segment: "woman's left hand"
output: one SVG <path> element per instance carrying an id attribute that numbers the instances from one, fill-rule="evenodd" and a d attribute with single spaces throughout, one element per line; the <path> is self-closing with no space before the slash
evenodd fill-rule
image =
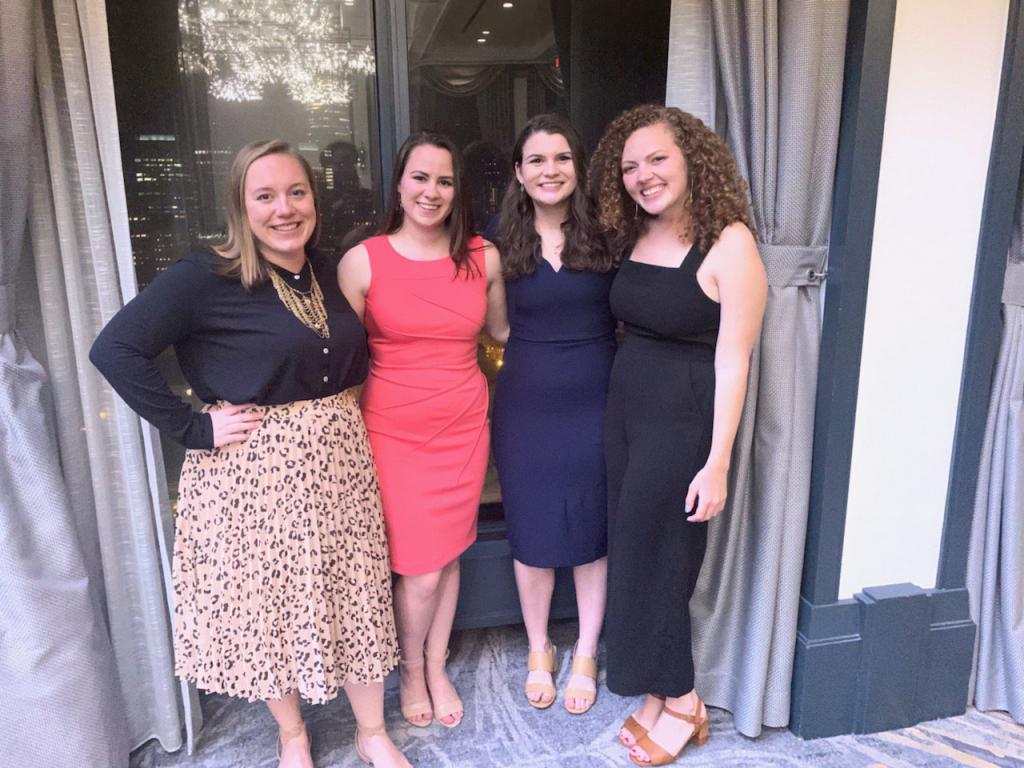
<path id="1" fill-rule="evenodd" d="M 727 495 L 727 468 L 718 465 L 706 464 L 696 475 L 690 484 L 685 503 L 685 510 L 688 516 L 687 521 L 696 523 L 708 521 L 723 510 Z M 693 510 L 696 503 L 697 509 Z"/>

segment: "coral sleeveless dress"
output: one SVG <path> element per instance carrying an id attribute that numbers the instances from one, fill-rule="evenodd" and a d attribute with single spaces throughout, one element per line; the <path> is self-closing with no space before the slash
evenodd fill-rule
<path id="1" fill-rule="evenodd" d="M 477 516 L 489 451 L 487 382 L 477 363 L 477 337 L 484 324 L 486 312 L 486 273 L 482 238 L 473 238 L 468 246 L 479 274 L 467 277 L 463 271 L 456 277 L 452 260 L 417 261 L 401 255 L 384 235 L 363 242 L 369 254 L 371 281 L 366 298 L 364 321 L 370 343 L 370 370 L 360 401 L 379 475 L 392 570 L 401 575 L 419 575 L 440 569 L 467 549 L 475 540 Z"/>

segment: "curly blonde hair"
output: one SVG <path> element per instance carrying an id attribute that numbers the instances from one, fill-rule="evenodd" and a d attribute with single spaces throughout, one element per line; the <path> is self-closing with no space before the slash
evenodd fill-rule
<path id="1" fill-rule="evenodd" d="M 690 227 L 686 235 L 705 253 L 712 247 L 725 227 L 736 222 L 743 222 L 751 231 L 755 231 L 748 201 L 748 187 L 724 141 L 697 118 L 677 108 L 654 105 L 643 105 L 624 111 L 609 124 L 599 142 L 591 164 L 596 194 L 599 200 L 599 220 L 612 236 L 620 252 L 632 246 L 643 233 L 650 217 L 629 196 L 622 181 L 621 162 L 624 145 L 630 135 L 641 128 L 660 123 L 670 130 L 686 161 L 689 190 Z"/>

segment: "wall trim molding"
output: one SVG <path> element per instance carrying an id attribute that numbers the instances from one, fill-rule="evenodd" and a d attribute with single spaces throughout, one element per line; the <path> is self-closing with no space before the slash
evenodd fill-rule
<path id="1" fill-rule="evenodd" d="M 794 673 L 794 692 L 801 691 L 791 711 L 790 730 L 807 739 L 854 733 L 869 733 L 909 726 L 922 721 L 962 714 L 966 709 L 975 633 L 966 588 L 924 590 L 910 583 L 866 588 L 851 599 L 816 605 L 802 599 L 797 639 L 797 654 L 801 660 Z"/>
<path id="2" fill-rule="evenodd" d="M 523 623 L 514 575 L 512 554 L 506 536 L 504 520 L 479 524 L 478 539 L 460 558 L 461 587 L 454 628 L 459 629 L 479 628 Z M 556 572 L 556 581 L 551 606 L 550 618 L 554 620 L 575 617 L 577 613 L 572 568 L 558 568 Z"/>
<path id="3" fill-rule="evenodd" d="M 801 593 L 811 604 L 833 603 L 838 597 L 860 372 L 866 308 L 896 6 L 896 0 L 870 0 L 850 5 L 840 129 L 816 397 L 807 535 Z"/>

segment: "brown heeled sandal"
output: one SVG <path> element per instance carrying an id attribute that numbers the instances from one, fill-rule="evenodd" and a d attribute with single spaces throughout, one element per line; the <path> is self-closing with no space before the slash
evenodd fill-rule
<path id="1" fill-rule="evenodd" d="M 647 735 L 648 729 L 631 715 L 630 715 L 622 725 L 620 730 L 627 730 L 633 738 L 633 743 L 628 744 L 622 740 L 621 735 L 616 738 L 620 744 L 628 749 L 636 746 L 640 739 Z"/>
<path id="2" fill-rule="evenodd" d="M 401 715 L 411 726 L 422 728 L 428 727 L 434 718 L 434 711 L 429 698 L 427 699 L 407 704 L 403 702 L 401 687 L 399 693 Z M 423 657 L 417 662 L 410 662 L 400 658 L 399 663 L 402 668 L 414 671 L 423 668 L 425 663 Z M 424 715 L 430 715 L 428 719 L 413 719 Z"/>
<path id="3" fill-rule="evenodd" d="M 279 733 L 276 744 L 276 757 L 280 761 L 284 744 L 306 733 L 306 727 L 304 721 L 300 721 L 299 725 L 284 729 L 279 728 Z M 312 743 L 310 738 L 310 750 L 312 747 Z"/>
<path id="4" fill-rule="evenodd" d="M 543 710 L 549 708 L 554 702 L 557 697 L 557 690 L 553 684 L 545 683 L 527 682 L 525 689 L 528 702 L 535 708 Z M 557 647 L 549 641 L 546 649 L 542 651 L 531 651 L 528 655 L 528 672 L 543 671 L 550 673 L 553 680 L 557 667 Z M 530 698 L 530 694 L 541 693 L 541 698 L 536 701 Z M 543 697 L 548 696 L 547 700 Z"/>
<path id="5" fill-rule="evenodd" d="M 386 730 L 383 722 L 378 726 L 363 729 L 357 725 L 357 729 L 355 739 L 355 748 L 358 756 L 365 764 L 373 765 L 371 758 L 363 751 L 359 743 L 359 736 L 368 739 L 380 735 L 386 735 Z"/>
<path id="6" fill-rule="evenodd" d="M 689 742 L 693 740 L 697 746 L 703 746 L 709 739 L 709 719 L 706 708 L 698 697 L 697 713 L 691 715 L 678 712 L 668 707 L 663 708 L 662 713 L 683 721 L 691 723 L 694 727 L 693 732 L 674 754 L 670 753 L 651 739 L 649 733 L 638 739 L 636 745 L 645 751 L 650 760 L 646 761 L 638 760 L 631 752 L 629 756 L 633 763 L 640 766 L 660 766 L 669 764 L 675 761 Z"/>
<path id="7" fill-rule="evenodd" d="M 455 728 L 461 723 L 464 716 L 464 704 L 460 697 L 456 694 L 455 698 L 446 701 L 440 702 L 435 701 L 433 705 L 433 714 L 435 719 L 443 726 L 447 728 Z M 452 715 L 459 715 L 452 723 L 445 722 L 442 718 Z M 449 655 L 449 651 L 446 651 L 442 660 L 446 665 Z M 425 655 L 427 662 L 431 661 L 430 657 Z"/>
<path id="8" fill-rule="evenodd" d="M 582 675 L 591 678 L 594 682 L 594 690 L 571 687 L 565 690 L 563 696 L 566 710 L 571 714 L 580 715 L 589 711 L 596 701 L 597 675 L 597 665 L 596 658 L 576 655 L 575 648 L 572 663 L 572 674 Z M 583 706 L 574 709 L 569 706 L 570 697 L 585 702 Z"/>
<path id="9" fill-rule="evenodd" d="M 621 732 L 617 737 L 617 741 L 626 748 L 630 749 L 637 744 L 637 742 L 647 734 L 648 729 L 631 714 L 619 729 L 628 731 L 633 738 L 633 743 L 629 744 L 623 741 L 621 737 Z M 648 694 L 651 696 L 662 701 L 666 698 L 658 694 Z"/>

